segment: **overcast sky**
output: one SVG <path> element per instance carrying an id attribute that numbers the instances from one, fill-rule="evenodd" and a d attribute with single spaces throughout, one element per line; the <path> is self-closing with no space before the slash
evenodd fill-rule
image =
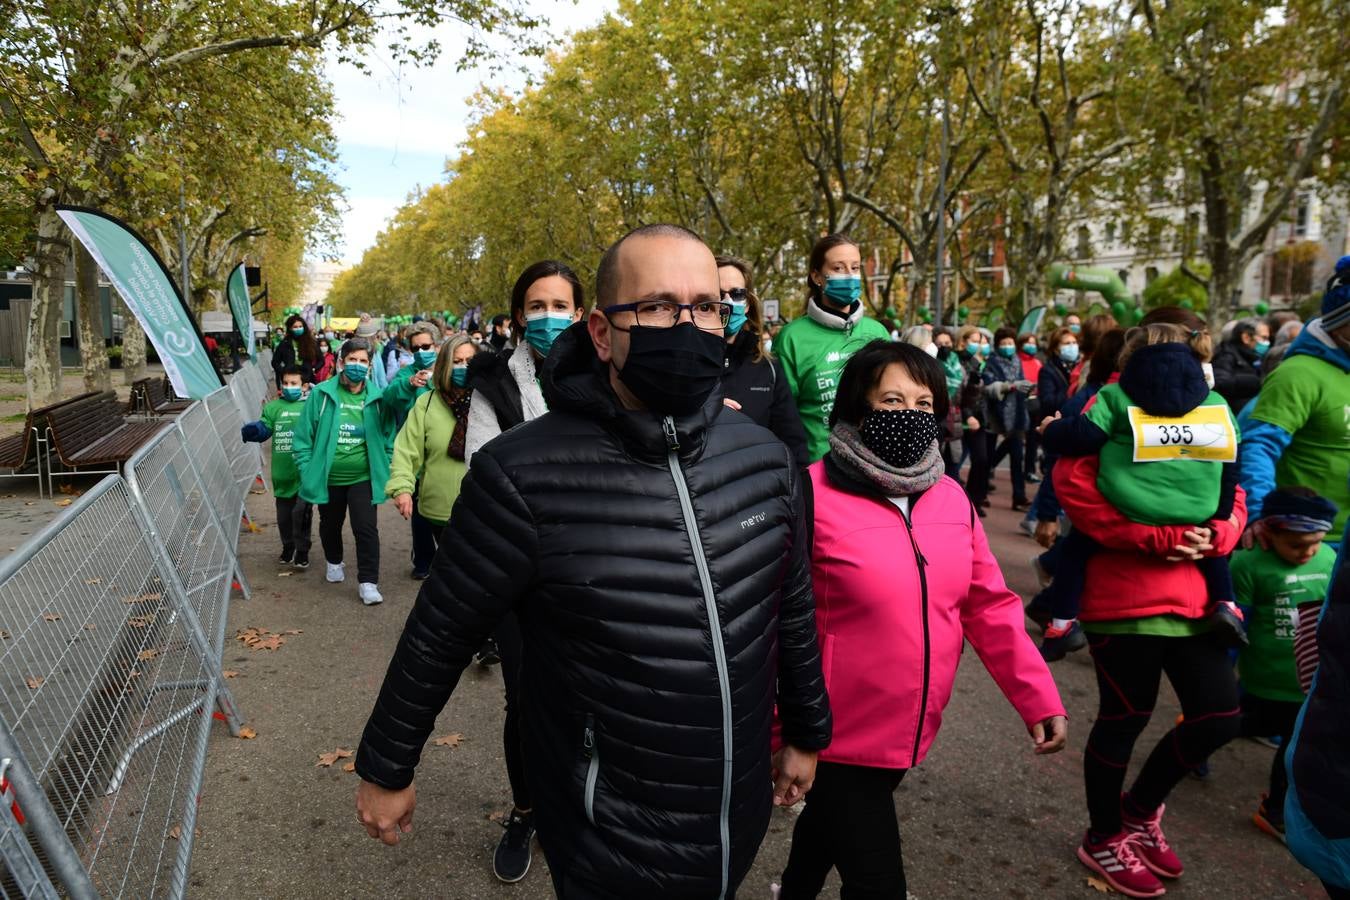
<path id="1" fill-rule="evenodd" d="M 467 101 L 484 82 L 518 91 L 524 84 L 525 76 L 517 70 L 495 74 L 482 70 L 457 72 L 454 65 L 464 45 L 452 27 L 445 27 L 437 32 L 444 50 L 434 67 L 394 69 L 385 57 L 371 57 L 369 75 L 330 59 L 327 70 L 335 91 L 338 119 L 335 126 L 340 160 L 339 180 L 346 190 L 348 209 L 343 221 L 344 244 L 338 251 L 345 262 L 356 263 L 396 209 L 418 185 L 428 185 L 442 180 L 446 158 L 455 156 L 463 138 L 469 109 Z M 561 43 L 567 33 L 588 27 L 617 5 L 614 0 L 530 0 L 532 11 L 544 20 L 554 43 Z M 535 62 L 534 72 L 542 70 L 542 62 Z"/>

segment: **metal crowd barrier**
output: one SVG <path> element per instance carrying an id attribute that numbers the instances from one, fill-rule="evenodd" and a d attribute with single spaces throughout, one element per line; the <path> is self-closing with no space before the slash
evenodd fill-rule
<path id="1" fill-rule="evenodd" d="M 247 409 L 254 415 L 269 391 L 263 368 L 249 362 L 230 385 L 195 403 L 127 462 L 124 477 L 111 474 L 0 564 L 0 881 L 0 898 L 184 897 L 213 710 L 238 734 L 241 722 L 221 674 L 229 597 L 235 579 L 247 598 L 248 586 L 237 556 L 239 517 L 262 456 L 238 436 Z"/>

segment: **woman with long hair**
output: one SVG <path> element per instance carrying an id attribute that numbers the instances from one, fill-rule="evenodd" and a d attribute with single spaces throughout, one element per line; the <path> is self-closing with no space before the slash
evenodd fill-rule
<path id="1" fill-rule="evenodd" d="M 316 382 L 316 369 L 320 363 L 316 341 L 306 321 L 300 315 L 291 315 L 286 319 L 281 341 L 275 349 L 272 362 L 276 376 L 276 383 L 280 384 L 280 374 L 286 367 L 295 366 L 301 368 L 303 384 L 312 384 Z"/>
<path id="2" fill-rule="evenodd" d="M 732 304 L 733 312 L 725 328 L 728 348 L 722 385 L 725 399 L 728 404 L 775 433 L 791 451 L 798 465 L 804 468 L 809 462 L 806 436 L 781 364 L 764 349 L 762 307 L 754 289 L 752 271 L 748 262 L 735 257 L 717 256 L 717 261 L 722 299 Z"/>

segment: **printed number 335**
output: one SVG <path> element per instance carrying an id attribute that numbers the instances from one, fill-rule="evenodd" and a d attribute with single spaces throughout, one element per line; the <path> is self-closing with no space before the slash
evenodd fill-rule
<path id="1" fill-rule="evenodd" d="M 1174 444 L 1194 444 L 1194 436 L 1191 426 L 1187 425 L 1158 425 L 1159 441 L 1162 445 Z"/>

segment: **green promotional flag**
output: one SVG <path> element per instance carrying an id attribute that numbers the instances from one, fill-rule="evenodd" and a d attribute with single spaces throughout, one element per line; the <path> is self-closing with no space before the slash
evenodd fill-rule
<path id="1" fill-rule="evenodd" d="M 138 321 L 155 348 L 176 393 L 183 397 L 201 400 L 224 383 L 211 362 L 195 320 L 161 260 L 139 235 L 124 223 L 99 211 L 82 207 L 58 206 L 58 215 L 94 258 Z"/>
<path id="2" fill-rule="evenodd" d="M 227 297 L 235 323 L 248 351 L 250 358 L 256 361 L 257 353 L 251 325 L 251 303 L 248 293 L 245 272 L 245 265 L 241 262 L 231 273 L 227 280 Z"/>

